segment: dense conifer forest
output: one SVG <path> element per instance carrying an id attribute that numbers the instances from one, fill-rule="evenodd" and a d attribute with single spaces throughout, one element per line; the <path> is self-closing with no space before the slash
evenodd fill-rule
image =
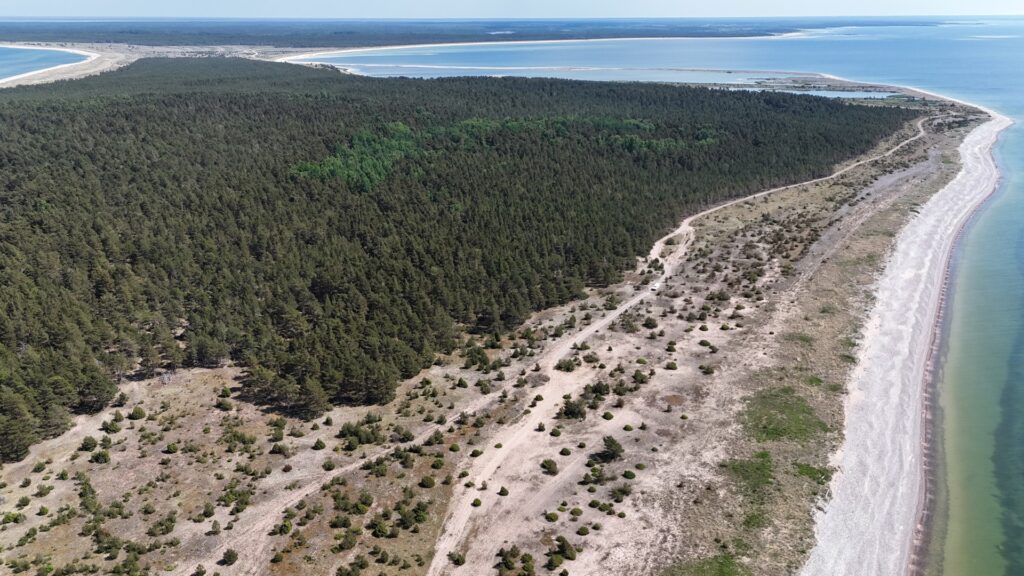
<path id="1" fill-rule="evenodd" d="M 594 83 L 539 79 L 369 79 L 319 69 L 244 60 L 144 60 L 119 71 L 88 79 L 0 91 L 0 438 L 2 459 L 21 459 L 30 443 L 65 430 L 71 414 L 95 411 L 114 399 L 118 380 L 185 366 L 212 366 L 231 359 L 249 368 L 244 390 L 252 399 L 301 416 L 316 415 L 332 403 L 381 403 L 391 399 L 398 378 L 408 377 L 454 346 L 461 331 L 489 334 L 515 327 L 529 312 L 572 299 L 584 286 L 607 284 L 683 216 L 726 199 L 825 174 L 838 162 L 865 151 L 914 116 L 908 109 L 855 106 L 817 97 L 644 84 Z"/>

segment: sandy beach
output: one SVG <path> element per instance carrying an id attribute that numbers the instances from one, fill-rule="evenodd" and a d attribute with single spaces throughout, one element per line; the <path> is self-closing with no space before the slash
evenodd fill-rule
<path id="1" fill-rule="evenodd" d="M 959 233 L 974 211 L 995 191 L 1001 178 L 990 150 L 1012 120 L 993 111 L 985 110 L 992 119 L 974 130 L 960 146 L 962 168 L 956 178 L 923 206 L 918 214 L 899 234 L 885 269 L 875 288 L 875 303 L 864 329 L 857 365 L 849 384 L 850 392 L 846 400 L 845 442 L 832 463 L 839 471 L 831 486 L 832 498 L 816 521 L 817 544 L 801 574 L 808 575 L 900 575 L 910 573 L 919 525 L 925 510 L 926 389 L 929 384 L 931 357 L 950 256 Z M 942 97 L 918 90 L 929 96 Z"/>

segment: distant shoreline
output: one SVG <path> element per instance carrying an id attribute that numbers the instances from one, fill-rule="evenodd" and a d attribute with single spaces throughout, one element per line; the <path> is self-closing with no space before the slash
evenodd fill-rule
<path id="1" fill-rule="evenodd" d="M 276 58 L 273 61 L 292 63 L 296 60 L 305 60 L 333 54 L 346 54 L 375 51 L 472 46 L 501 45 L 554 44 L 588 42 L 641 41 L 654 41 L 677 40 L 681 41 L 694 40 L 756 40 L 794 38 L 805 36 L 807 31 L 798 31 L 756 36 L 721 36 L 707 37 L 685 36 L 649 37 L 621 37 L 537 40 L 508 40 L 432 43 L 400 45 L 389 45 L 373 47 L 357 47 L 319 50 L 296 55 L 289 55 Z"/>

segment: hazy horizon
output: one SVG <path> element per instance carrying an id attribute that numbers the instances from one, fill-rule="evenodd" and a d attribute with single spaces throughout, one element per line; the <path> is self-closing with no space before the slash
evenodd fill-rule
<path id="1" fill-rule="evenodd" d="M 1024 6 L 1017 0 L 978 0 L 974 2 L 922 0 L 842 0 L 822 6 L 820 2 L 808 0 L 784 0 L 767 5 L 759 0 L 721 0 L 710 5 L 683 5 L 672 0 L 638 0 L 628 3 L 605 0 L 565 0 L 556 4 L 545 0 L 505 0 L 483 3 L 466 0 L 446 0 L 428 3 L 417 0 L 391 0 L 385 3 L 341 6 L 329 0 L 296 0 L 292 2 L 225 0 L 215 3 L 197 0 L 183 0 L 172 5 L 164 3 L 140 3 L 134 0 L 34 0 L 9 2 L 0 11 L 0 18 L 81 19 L 132 19 L 155 18 L 184 19 L 469 19 L 512 19 L 715 18 L 776 18 L 1004 16 L 1024 16 Z"/>

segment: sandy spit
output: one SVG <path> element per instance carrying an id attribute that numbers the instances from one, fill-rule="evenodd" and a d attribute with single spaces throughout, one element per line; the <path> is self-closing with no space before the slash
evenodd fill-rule
<path id="1" fill-rule="evenodd" d="M 832 461 L 839 471 L 831 485 L 832 498 L 817 518 L 816 533 L 817 543 L 801 573 L 805 576 L 877 575 L 894 576 L 910 574 L 915 532 L 923 509 L 925 485 L 924 471 L 925 393 L 931 351 L 949 257 L 960 231 L 973 212 L 996 190 L 1001 177 L 990 150 L 1012 120 L 988 109 L 991 119 L 971 132 L 960 146 L 962 169 L 953 181 L 932 197 L 900 232 L 886 266 L 874 289 L 875 303 L 864 328 L 858 361 L 850 380 L 846 406 L 845 442 Z"/>
<path id="2" fill-rule="evenodd" d="M 409 44 L 340 48 L 326 48 L 304 53 L 285 55 L 273 58 L 273 61 L 297 63 L 326 56 L 335 56 L 345 54 L 407 49 L 428 49 L 461 46 L 522 45 L 542 45 L 587 42 L 587 43 L 625 41 L 661 41 L 670 40 L 674 41 L 713 40 L 757 40 L 795 38 L 805 36 L 806 32 L 791 32 L 764 36 L 737 36 L 703 37 L 691 36 L 591 38 L 536 40 L 507 40 Z M 803 76 L 809 74 L 803 73 L 793 73 Z M 758 72 L 773 72 L 764 70 Z"/>

